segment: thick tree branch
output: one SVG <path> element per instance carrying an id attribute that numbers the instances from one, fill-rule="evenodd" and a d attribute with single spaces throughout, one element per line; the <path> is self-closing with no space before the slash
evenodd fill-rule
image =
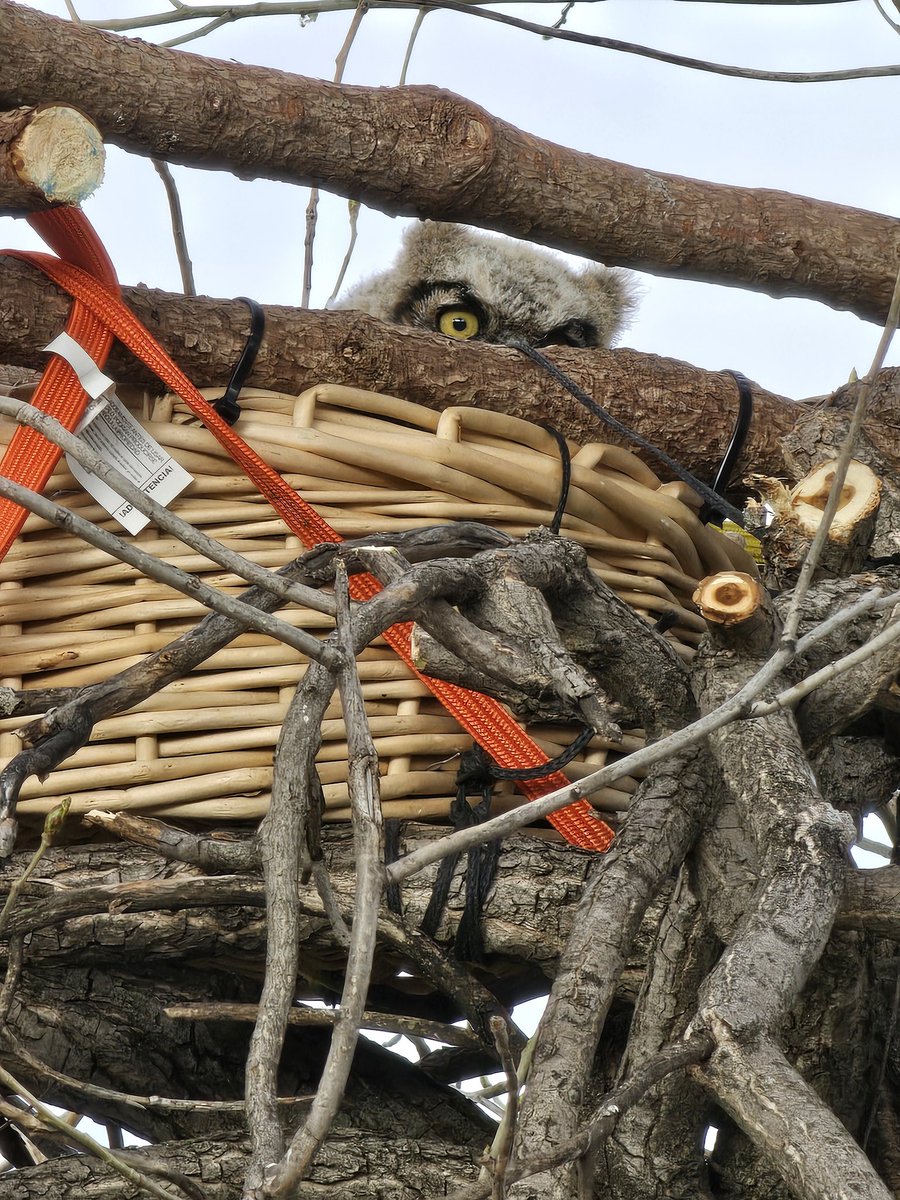
<path id="1" fill-rule="evenodd" d="M 64 22 L 2 0 L 0 10 L 0 106 L 34 103 L 49 95 L 88 110 L 108 141 L 133 151 L 181 163 L 323 187 L 390 212 L 476 224 L 594 258 L 683 278 L 735 282 L 775 295 L 806 296 L 878 321 L 887 313 L 900 246 L 900 223 L 886 216 L 766 190 L 727 187 L 645 171 L 582 154 L 525 134 L 455 95 L 432 88 L 377 89 L 329 84 L 258 67 L 241 66 L 168 50 Z"/>
<path id="2" fill-rule="evenodd" d="M 616 440 L 602 424 L 536 367 L 525 365 L 519 352 L 483 343 L 462 342 L 386 324 L 359 313 L 343 311 L 320 313 L 278 306 L 266 306 L 266 333 L 249 384 L 295 393 L 325 381 L 401 396 L 434 409 L 462 405 L 491 409 L 532 420 L 544 418 L 580 442 Z M 609 410 L 702 477 L 715 470 L 727 446 L 738 401 L 735 379 L 724 373 L 710 373 L 681 362 L 622 349 L 614 351 L 553 349 L 553 359 Z M 124 288 L 124 300 L 198 386 L 222 385 L 228 370 L 222 365 L 237 361 L 247 337 L 247 309 L 242 302 L 189 297 L 143 288 Z M 0 256 L 0 291 L 4 296 L 4 319 L 0 324 L 0 362 L 42 369 L 47 359 L 41 350 L 62 328 L 71 303 L 30 266 Z M 741 462 L 741 470 L 780 473 L 786 469 L 778 444 L 804 410 L 754 384 L 755 417 Z M 162 386 L 126 351 L 116 344 L 106 371 L 117 380 L 158 389 Z"/>

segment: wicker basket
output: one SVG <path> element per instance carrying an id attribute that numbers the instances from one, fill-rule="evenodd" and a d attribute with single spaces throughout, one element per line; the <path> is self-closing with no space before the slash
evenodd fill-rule
<path id="1" fill-rule="evenodd" d="M 483 521 L 516 536 L 549 522 L 557 503 L 561 472 L 558 445 L 546 430 L 521 420 L 481 410 L 453 408 L 439 413 L 394 398 L 328 385 L 293 396 L 257 390 L 244 391 L 239 431 L 345 538 L 460 519 Z M 75 811 L 127 809 L 179 819 L 230 821 L 256 819 L 266 811 L 271 787 L 272 755 L 286 707 L 306 666 L 294 650 L 249 631 L 184 678 L 128 712 L 97 724 L 91 741 L 42 783 L 31 779 L 23 790 L 19 813 L 38 815 L 69 794 Z M 83 685 L 101 680 L 169 642 L 205 614 L 202 606 L 32 516 L 0 569 L 0 674 L 3 684 L 17 688 Z M 572 485 L 562 531 L 585 545 L 593 567 L 621 597 L 651 620 L 666 609 L 679 615 L 671 636 L 686 657 L 704 628 L 689 599 L 698 579 L 718 569 L 748 565 L 742 549 L 699 523 L 694 512 L 633 455 L 617 447 L 595 444 L 572 449 Z M 359 670 L 380 765 L 385 815 L 438 819 L 448 813 L 459 753 L 470 740 L 383 642 L 360 655 Z M 127 400 L 155 436 L 196 478 L 171 506 L 179 515 L 263 566 L 278 567 L 303 550 L 298 541 L 177 398 Z M 326 715 L 319 764 L 329 819 L 347 817 L 345 730 L 336 697 Z M 235 595 L 247 585 L 149 525 L 136 539 L 143 548 Z M 82 492 L 62 463 L 45 492 L 114 532 L 118 527 Z M 598 737 L 566 772 L 575 779 L 642 744 L 639 730 L 615 748 Z M 613 814 L 625 808 L 638 782 L 626 779 L 592 798 L 599 810 Z M 568 726 L 529 730 L 551 758 L 566 746 L 575 732 Z M 293 607 L 279 615 L 299 627 L 327 632 L 327 617 Z M 22 746 L 13 730 L 25 721 L 0 721 L 0 757 L 4 763 Z M 520 801 L 509 786 L 497 790 L 496 811 Z"/>

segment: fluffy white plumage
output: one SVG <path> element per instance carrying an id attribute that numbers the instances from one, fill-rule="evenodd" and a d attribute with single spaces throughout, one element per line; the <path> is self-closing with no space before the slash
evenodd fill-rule
<path id="1" fill-rule="evenodd" d="M 459 225 L 425 221 L 409 228 L 394 266 L 357 285 L 337 301 L 336 308 L 362 310 L 385 321 L 423 327 L 452 337 L 504 343 L 523 341 L 536 347 L 557 344 L 606 347 L 613 344 L 635 303 L 635 289 L 628 272 L 590 263 L 577 271 L 553 253 L 519 241 L 487 235 Z"/>

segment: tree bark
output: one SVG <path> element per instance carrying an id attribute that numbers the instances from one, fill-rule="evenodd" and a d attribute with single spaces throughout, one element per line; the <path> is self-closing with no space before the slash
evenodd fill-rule
<path id="1" fill-rule="evenodd" d="M 318 312 L 268 305 L 266 333 L 249 384 L 294 393 L 327 381 L 390 394 L 439 410 L 455 405 L 487 408 L 532 420 L 545 419 L 581 443 L 616 440 L 614 433 L 536 367 L 525 364 L 516 350 L 481 343 L 461 342 L 382 322 L 353 311 Z M 707 372 L 681 362 L 623 349 L 612 351 L 553 348 L 552 356 L 595 400 L 697 474 L 708 475 L 718 465 L 728 443 L 738 404 L 736 384 L 729 374 Z M 198 386 L 223 386 L 230 369 L 222 365 L 237 361 L 248 333 L 247 308 L 239 301 L 191 298 L 146 288 L 124 288 L 124 300 Z M 61 330 L 70 301 L 28 265 L 0 257 L 0 284 L 9 316 L 0 325 L 0 362 L 39 369 L 47 360 L 40 350 Z M 786 469 L 778 441 L 807 410 L 754 384 L 755 416 L 738 470 L 777 474 Z M 106 369 L 114 378 L 159 390 L 162 385 L 116 343 Z"/>
<path id="2" fill-rule="evenodd" d="M 0 7 L 0 106 L 36 103 L 48 96 L 88 110 L 108 141 L 129 150 L 180 163 L 322 187 L 389 212 L 478 225 L 604 261 L 682 278 L 734 283 L 775 296 L 804 296 L 879 322 L 887 313 L 900 252 L 900 222 L 890 217 L 774 191 L 727 187 L 639 169 L 576 152 L 525 134 L 458 96 L 426 86 L 378 89 L 330 84 L 259 67 L 243 66 L 169 50 L 62 21 L 2 0 Z"/>

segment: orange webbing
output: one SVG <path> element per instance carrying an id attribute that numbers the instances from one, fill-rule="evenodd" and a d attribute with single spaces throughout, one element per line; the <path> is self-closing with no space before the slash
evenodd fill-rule
<path id="1" fill-rule="evenodd" d="M 111 262 L 89 224 L 81 217 L 80 210 L 60 208 L 38 216 L 53 218 L 40 225 L 35 216 L 32 221 L 50 244 L 71 261 L 90 271 L 99 286 L 105 285 L 118 292 L 118 282 Z M 34 430 L 21 426 L 16 429 L 0 464 L 0 474 L 37 491 L 43 490 L 60 456 L 59 449 Z M 85 408 L 88 397 L 81 387 L 75 373 L 66 361 L 54 355 L 49 362 L 32 400 L 34 405 L 53 416 L 69 429 L 73 429 Z M 100 367 L 104 364 L 113 340 L 109 330 L 84 303 L 75 300 L 66 323 L 66 332 L 83 346 Z M 26 510 L 0 497 L 0 560 L 5 555 L 20 531 L 28 514 Z"/>
<path id="2" fill-rule="evenodd" d="M 308 546 L 342 539 L 272 468 L 268 466 L 216 412 L 109 286 L 78 265 L 40 253 L 7 252 L 38 267 L 74 297 L 77 305 L 88 307 L 97 319 L 159 376 L 169 389 L 177 393 L 242 468 L 298 537 Z M 383 637 L 473 738 L 504 768 L 535 767 L 549 760 L 499 703 L 478 693 L 422 675 L 415 667 L 410 650 L 411 623 L 401 623 L 387 630 Z M 601 851 L 608 849 L 613 837 L 612 830 L 598 818 L 583 798 L 550 815 L 549 819 L 568 841 L 583 848 Z M 77 237 L 97 237 L 79 210 L 55 210 L 35 215 L 31 222 L 43 232 L 44 223 L 52 224 L 54 235 L 70 236 L 70 225 L 58 226 L 55 214 L 66 211 L 77 212 Z M 519 787 L 532 799 L 569 784 L 560 771 L 537 780 L 520 782 Z M 355 600 L 366 600 L 380 590 L 380 584 L 370 575 L 352 576 L 349 587 Z M 81 342 L 87 352 L 96 358 L 91 345 Z M 101 349 L 104 361 L 109 346 Z"/>

